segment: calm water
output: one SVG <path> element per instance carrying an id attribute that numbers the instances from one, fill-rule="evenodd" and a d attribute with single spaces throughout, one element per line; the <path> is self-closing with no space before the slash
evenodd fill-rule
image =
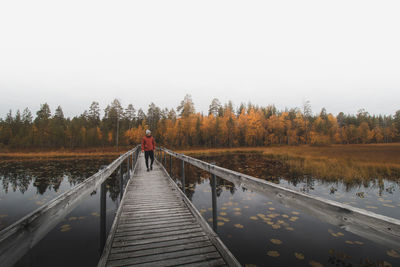
<path id="1" fill-rule="evenodd" d="M 223 241 L 243 265 L 272 266 L 400 266 L 400 251 L 393 248 L 383 246 L 329 224 L 323 222 L 303 212 L 281 204 L 260 194 L 249 191 L 244 188 L 237 188 L 232 184 L 219 179 L 217 192 L 218 222 L 218 233 Z M 337 182 L 325 182 L 311 177 L 287 177 L 284 165 L 279 162 L 275 162 L 260 154 L 238 154 L 225 156 L 203 157 L 201 159 L 208 162 L 216 162 L 217 165 L 271 181 L 296 190 L 342 202 L 378 213 L 400 219 L 400 202 L 399 183 L 384 180 L 381 184 L 374 180 L 367 184 L 358 184 L 348 185 Z M 209 181 L 209 174 L 186 164 L 187 194 L 205 218 L 212 224 L 212 218 L 211 187 Z M 173 174 L 178 184 L 181 170 L 179 162 L 174 161 Z"/>
<path id="2" fill-rule="evenodd" d="M 305 213 L 280 204 L 266 197 L 242 188 L 234 187 L 231 183 L 218 179 L 218 233 L 223 241 L 243 265 L 272 266 L 400 266 L 400 251 L 380 245 L 331 225 L 322 222 Z M 0 193 L 0 229 L 4 228 L 50 200 L 74 186 L 97 171 L 102 165 L 110 164 L 113 158 L 98 158 L 91 160 L 84 160 L 5 162 L 0 162 L 0 178 L 2 186 Z M 320 196 L 400 219 L 400 201 L 399 184 L 391 181 L 376 182 L 372 181 L 367 184 L 346 185 L 339 182 L 325 182 L 311 177 L 290 177 L 285 165 L 257 154 L 233 154 L 223 156 L 205 157 L 201 159 L 218 165 L 277 183 L 296 190 Z M 45 237 L 34 249 L 18 262 L 17 266 L 96 266 L 100 255 L 100 190 L 96 190 L 76 208 Z M 209 182 L 209 174 L 186 164 L 186 175 L 187 195 L 212 226 L 211 189 Z M 106 181 L 107 195 L 107 234 L 111 226 L 119 201 L 119 182 L 115 173 Z M 174 159 L 173 177 L 180 176 L 180 163 Z"/>
<path id="3" fill-rule="evenodd" d="M 82 159 L 76 160 L 32 161 L 4 161 L 0 163 L 0 181 L 2 185 L 0 192 L 0 229 L 4 228 L 36 209 L 40 206 L 78 184 L 88 177 L 97 172 L 99 168 L 112 162 L 114 158 L 97 158 L 89 160 Z M 26 255 L 18 262 L 15 266 L 96 266 L 101 253 L 100 242 L 100 188 L 89 196 L 80 204 Z M 114 173 L 106 182 L 106 230 L 107 234 L 112 224 L 119 201 L 119 181 Z"/>

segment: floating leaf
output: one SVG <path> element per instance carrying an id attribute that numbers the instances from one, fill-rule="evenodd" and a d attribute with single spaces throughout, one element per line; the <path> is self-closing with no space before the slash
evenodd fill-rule
<path id="1" fill-rule="evenodd" d="M 275 208 L 271 207 L 270 206 L 269 210 L 275 210 Z"/>
<path id="2" fill-rule="evenodd" d="M 292 216 L 289 220 L 293 222 L 294 222 L 299 218 L 295 216 L 293 218 Z"/>
<path id="3" fill-rule="evenodd" d="M 92 212 L 91 215 L 97 217 L 99 217 L 100 216 L 98 212 Z"/>
<path id="4" fill-rule="evenodd" d="M 366 205 L 366 208 L 371 209 L 376 209 L 379 207 L 373 206 L 368 205 L 367 207 Z"/>
<path id="5" fill-rule="evenodd" d="M 234 224 L 234 227 L 241 229 L 245 227 L 244 226 L 240 224 Z"/>
<path id="6" fill-rule="evenodd" d="M 225 212 L 220 212 L 220 215 L 225 216 L 228 214 Z"/>
<path id="7" fill-rule="evenodd" d="M 213 218 L 210 218 L 206 221 L 211 222 L 213 221 Z"/>
<path id="8" fill-rule="evenodd" d="M 279 220 L 278 219 L 277 224 L 283 224 L 286 223 L 282 220 Z"/>
<path id="9" fill-rule="evenodd" d="M 301 253 L 299 253 L 295 252 L 294 254 L 297 259 L 302 260 L 304 259 L 304 255 Z"/>
<path id="10" fill-rule="evenodd" d="M 235 215 L 239 216 L 243 214 L 240 212 L 234 212 L 234 216 Z"/>
<path id="11" fill-rule="evenodd" d="M 243 207 L 247 209 L 250 207 L 246 205 L 246 206 Z"/>
<path id="12" fill-rule="evenodd" d="M 264 203 L 267 205 L 272 205 L 274 203 L 270 201 L 271 202 Z"/>
<path id="13" fill-rule="evenodd" d="M 223 226 L 224 224 L 224 222 L 220 222 L 220 221 L 216 224 L 219 226 Z"/>
<path id="14" fill-rule="evenodd" d="M 400 254 L 396 251 L 392 249 L 388 251 L 387 250 L 387 255 L 394 258 L 400 258 Z"/>
<path id="15" fill-rule="evenodd" d="M 289 216 L 285 214 L 283 214 L 282 217 L 285 218 L 289 218 Z"/>
<path id="16" fill-rule="evenodd" d="M 227 207 L 222 207 L 219 209 L 223 210 L 227 210 Z"/>
<path id="17" fill-rule="evenodd" d="M 68 217 L 70 218 L 67 220 L 72 221 L 79 219 L 76 217 Z"/>
<path id="18" fill-rule="evenodd" d="M 200 209 L 200 211 L 199 209 L 200 213 L 204 213 L 208 210 L 204 209 Z"/>
<path id="19" fill-rule="evenodd" d="M 294 231 L 294 228 L 292 227 L 286 227 L 285 229 L 290 231 Z"/>
<path id="20" fill-rule="evenodd" d="M 339 236 L 343 236 L 345 235 L 341 232 L 340 232 L 335 233 Z"/>
<path id="21" fill-rule="evenodd" d="M 250 219 L 253 220 L 258 220 L 258 217 L 254 216 L 251 216 Z"/>
<path id="22" fill-rule="evenodd" d="M 261 218 L 265 218 L 266 216 L 264 214 L 258 213 L 257 216 L 259 216 Z"/>
<path id="23" fill-rule="evenodd" d="M 354 241 L 354 243 L 359 245 L 363 245 L 364 243 L 360 241 Z"/>
<path id="24" fill-rule="evenodd" d="M 69 228 L 72 226 L 69 224 L 65 224 L 60 227 L 61 228 Z"/>
<path id="25" fill-rule="evenodd" d="M 384 203 L 385 204 L 381 204 L 386 207 L 395 208 L 395 206 L 393 205 L 388 204 Z"/>
<path id="26" fill-rule="evenodd" d="M 274 225 L 274 222 L 268 221 L 265 222 L 270 225 Z"/>
<path id="27" fill-rule="evenodd" d="M 40 206 L 41 205 L 43 205 L 45 203 L 41 201 L 36 201 L 35 203 Z"/>
<path id="28" fill-rule="evenodd" d="M 282 227 L 280 226 L 281 225 L 276 224 L 272 225 L 272 228 L 275 229 L 279 229 Z"/>
<path id="29" fill-rule="evenodd" d="M 339 236 L 335 233 L 331 233 L 332 236 L 337 237 Z"/>
<path id="30" fill-rule="evenodd" d="M 268 256 L 273 257 L 278 257 L 281 255 L 276 251 L 268 251 L 267 254 Z"/>
<path id="31" fill-rule="evenodd" d="M 346 239 L 345 243 L 353 245 L 354 243 L 354 242 L 347 240 Z"/>
<path id="32" fill-rule="evenodd" d="M 296 211 L 292 211 L 294 212 L 290 212 L 295 215 L 299 215 L 300 213 Z"/>
<path id="33" fill-rule="evenodd" d="M 233 210 L 237 211 L 241 211 L 241 209 L 239 208 L 233 208 Z"/>
<path id="34" fill-rule="evenodd" d="M 218 216 L 218 220 L 221 220 L 225 222 L 229 222 L 230 220 L 227 218 L 220 216 Z"/>
<path id="35" fill-rule="evenodd" d="M 320 263 L 312 260 L 312 261 L 309 262 L 310 265 L 314 267 L 322 267 L 324 266 Z"/>
<path id="36" fill-rule="evenodd" d="M 282 241 L 278 239 L 270 239 L 271 243 L 278 245 L 282 244 Z"/>
<path id="37" fill-rule="evenodd" d="M 208 211 L 212 211 L 212 208 L 208 208 Z"/>

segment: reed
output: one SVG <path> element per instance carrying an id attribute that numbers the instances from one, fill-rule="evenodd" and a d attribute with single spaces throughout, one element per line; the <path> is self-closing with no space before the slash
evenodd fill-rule
<path id="1" fill-rule="evenodd" d="M 355 181 L 362 182 L 377 178 L 385 178 L 393 180 L 399 180 L 400 176 L 400 143 L 392 144 L 344 145 L 320 146 L 322 147 L 308 146 L 282 146 L 268 147 L 220 149 L 202 149 L 179 151 L 181 153 L 196 155 L 207 155 L 233 153 L 261 153 L 267 157 L 277 160 L 288 166 L 291 173 L 295 173 L 301 175 L 307 175 L 329 180 L 342 180 L 350 183 Z"/>

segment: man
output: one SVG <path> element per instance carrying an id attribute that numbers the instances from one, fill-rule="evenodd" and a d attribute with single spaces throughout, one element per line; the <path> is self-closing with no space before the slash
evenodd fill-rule
<path id="1" fill-rule="evenodd" d="M 141 147 L 143 153 L 144 150 L 145 156 L 145 161 L 147 169 L 147 171 L 149 171 L 153 169 L 154 155 L 155 145 L 155 141 L 151 134 L 151 132 L 150 130 L 146 130 L 146 135 L 143 137 Z M 150 168 L 149 170 L 149 166 L 148 162 L 149 156 L 151 160 Z"/>

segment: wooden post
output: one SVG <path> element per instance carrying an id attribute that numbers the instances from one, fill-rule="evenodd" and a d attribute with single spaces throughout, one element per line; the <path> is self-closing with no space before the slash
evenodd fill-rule
<path id="1" fill-rule="evenodd" d="M 100 245 L 99 247 L 100 253 L 102 252 L 106 241 L 106 181 L 105 181 L 101 184 L 100 195 Z"/>
<path id="2" fill-rule="evenodd" d="M 170 176 L 172 179 L 172 155 L 170 155 Z"/>
<path id="3" fill-rule="evenodd" d="M 213 222 L 213 229 L 216 233 L 217 231 L 217 202 L 216 185 L 216 178 L 215 174 L 211 174 L 211 179 L 210 183 L 212 188 L 211 193 L 212 191 L 212 204 Z M 214 161 L 212 164 L 213 165 L 215 165 Z"/>
<path id="4" fill-rule="evenodd" d="M 182 183 L 182 190 L 184 194 L 185 192 L 185 163 L 182 159 L 182 181 L 181 179 Z"/>
<path id="5" fill-rule="evenodd" d="M 131 178 L 130 177 L 130 158 L 128 155 L 127 160 L 127 179 Z"/>
<path id="6" fill-rule="evenodd" d="M 123 191 L 123 176 L 122 165 L 122 161 L 119 169 L 120 173 L 120 200 L 122 199 Z"/>
<path id="7" fill-rule="evenodd" d="M 166 153 L 164 150 L 164 163 L 165 169 L 167 165 L 165 164 L 167 164 L 166 159 Z"/>

